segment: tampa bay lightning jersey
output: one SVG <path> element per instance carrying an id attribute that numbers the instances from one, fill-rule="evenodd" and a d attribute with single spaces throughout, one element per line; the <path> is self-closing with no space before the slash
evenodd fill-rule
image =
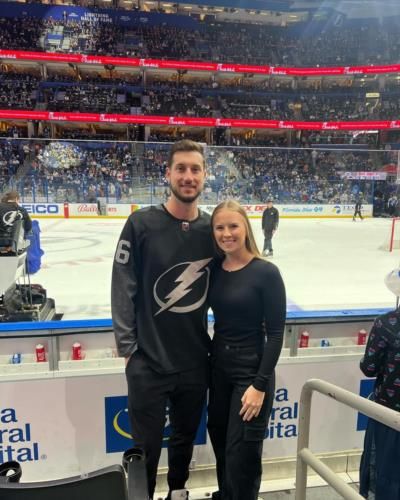
<path id="1" fill-rule="evenodd" d="M 21 220 L 25 233 L 29 232 L 32 227 L 32 223 L 29 215 L 26 209 L 20 206 L 15 202 L 0 202 L 0 236 L 5 237 L 9 237 L 13 235 L 14 230 L 14 226 L 17 221 Z"/>
<path id="2" fill-rule="evenodd" d="M 206 301 L 210 276 L 210 265 L 214 252 L 211 234 L 210 215 L 200 212 L 197 219 L 189 222 L 176 219 L 162 206 L 152 206 L 140 210 L 131 214 L 124 226 L 115 253 L 112 280 L 112 314 L 114 331 L 119 355 L 127 357 L 138 349 L 145 357 L 152 368 L 160 373 L 173 373 L 191 369 L 204 363 L 208 355 L 210 340 L 207 331 L 207 306 Z"/>

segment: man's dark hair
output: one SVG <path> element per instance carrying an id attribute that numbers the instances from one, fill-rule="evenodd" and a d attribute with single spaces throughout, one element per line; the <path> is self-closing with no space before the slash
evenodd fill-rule
<path id="1" fill-rule="evenodd" d="M 169 168 L 172 166 L 174 154 L 178 152 L 197 152 L 201 154 L 203 158 L 204 165 L 205 167 L 204 149 L 202 145 L 192 140 L 184 139 L 173 144 L 172 148 L 171 148 L 169 156 L 167 165 Z"/>
<path id="2" fill-rule="evenodd" d="M 19 197 L 19 195 L 17 191 L 10 191 L 5 193 L 1 200 L 1 202 L 6 203 L 12 202 L 16 202 Z"/>

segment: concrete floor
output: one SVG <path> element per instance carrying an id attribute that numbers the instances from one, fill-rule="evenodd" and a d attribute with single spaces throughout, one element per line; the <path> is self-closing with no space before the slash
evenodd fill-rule
<path id="1" fill-rule="evenodd" d="M 308 500 L 338 500 L 344 498 L 337 493 L 330 487 L 326 486 L 327 487 L 316 487 L 308 488 L 306 498 Z M 284 491 L 264 493 L 260 494 L 258 498 L 265 500 L 295 500 L 295 490 L 284 490 Z M 355 484 L 350 485 L 358 492 L 358 486 L 359 485 Z"/>

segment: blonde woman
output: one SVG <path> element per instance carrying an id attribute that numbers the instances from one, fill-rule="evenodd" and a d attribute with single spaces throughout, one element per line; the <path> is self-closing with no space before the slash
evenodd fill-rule
<path id="1" fill-rule="evenodd" d="M 215 320 L 211 362 L 212 366 L 209 407 L 208 429 L 216 457 L 219 491 L 213 494 L 213 499 L 224 500 L 257 500 L 262 472 L 262 447 L 273 400 L 275 383 L 274 370 L 281 352 L 286 314 L 286 299 L 284 283 L 277 267 L 260 256 L 247 215 L 241 206 L 232 199 L 218 205 L 213 213 L 211 221 L 214 241 L 221 258 L 215 265 L 210 285 L 209 300 Z"/>

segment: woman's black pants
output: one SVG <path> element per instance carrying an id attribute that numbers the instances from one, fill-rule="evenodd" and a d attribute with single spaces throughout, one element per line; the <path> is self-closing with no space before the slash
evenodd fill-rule
<path id="1" fill-rule="evenodd" d="M 275 375 L 271 377 L 265 396 L 262 408 L 258 416 L 245 423 L 239 413 L 242 406 L 241 398 L 254 379 L 258 369 L 260 358 L 256 348 L 243 348 L 222 344 L 214 345 L 212 359 L 211 381 L 208 414 L 208 430 L 216 458 L 218 486 L 221 500 L 257 500 L 262 474 L 262 453 L 263 443 L 274 397 L 275 383 Z"/>

